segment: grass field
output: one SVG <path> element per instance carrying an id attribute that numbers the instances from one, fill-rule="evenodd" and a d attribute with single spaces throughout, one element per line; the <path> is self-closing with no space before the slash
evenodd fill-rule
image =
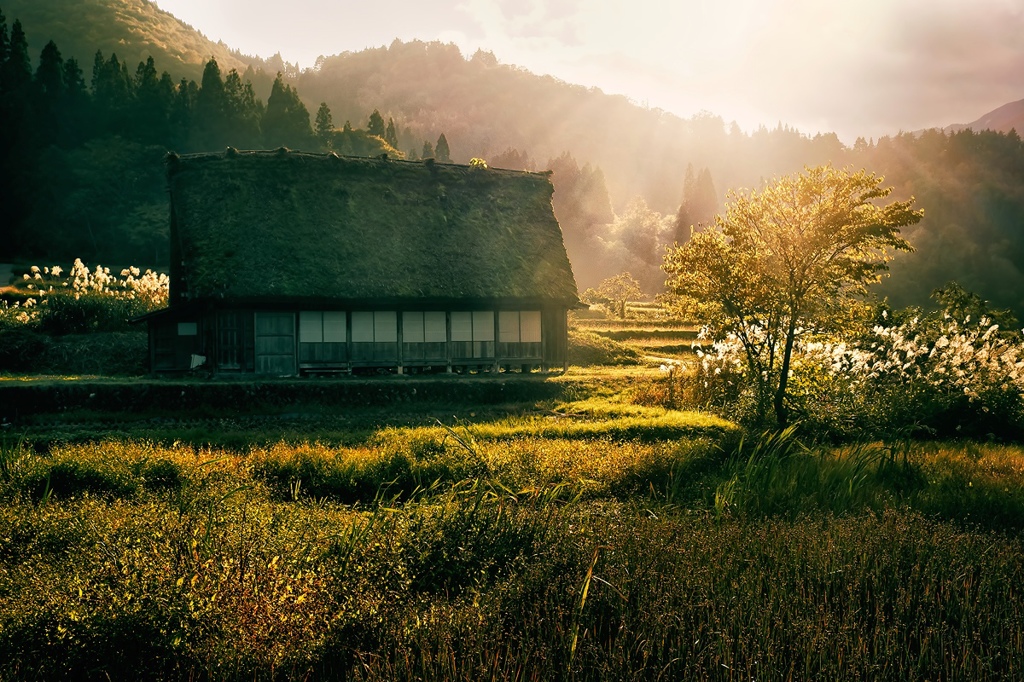
<path id="1" fill-rule="evenodd" d="M 398 379 L 370 385 L 372 400 L 297 404 L 289 386 L 245 412 L 185 402 L 159 416 L 116 409 L 51 410 L 6 430 L 0 447 L 0 680 L 52 679 L 653 680 L 1011 680 L 1024 678 L 1024 449 L 1013 445 L 901 441 L 822 446 L 801 442 L 794 433 L 764 438 L 711 415 L 643 404 L 666 379 L 653 358 L 645 364 L 579 368 L 539 382 L 554 388 L 508 390 L 459 400 L 446 391 L 410 400 Z M 667 339 L 646 325 L 604 327 L 629 339 Z M 87 384 L 124 390 L 127 380 Z M 331 396 L 329 381 L 306 395 Z M 245 405 L 228 385 L 224 397 Z M 76 382 L 50 381 L 56 391 Z"/>

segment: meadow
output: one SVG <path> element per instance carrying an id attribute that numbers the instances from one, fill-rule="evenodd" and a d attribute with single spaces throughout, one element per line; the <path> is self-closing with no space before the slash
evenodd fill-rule
<path id="1" fill-rule="evenodd" d="M 572 367 L 565 376 L 536 380 L 555 389 L 531 396 L 524 389 L 463 403 L 448 396 L 414 403 L 305 407 L 263 402 L 249 414 L 208 414 L 191 404 L 163 417 L 83 411 L 49 414 L 4 436 L 0 454 L 0 679 L 140 679 L 566 680 L 1019 679 L 1024 673 L 1024 450 L 1013 444 L 900 440 L 817 445 L 793 430 L 765 438 L 710 414 L 663 407 L 676 376 L 658 368 L 658 347 L 633 342 L 645 365 Z M 618 354 L 633 339 L 672 340 L 665 325 L 585 324 L 610 342 L 585 351 Z M 681 346 L 692 330 L 677 326 Z"/>

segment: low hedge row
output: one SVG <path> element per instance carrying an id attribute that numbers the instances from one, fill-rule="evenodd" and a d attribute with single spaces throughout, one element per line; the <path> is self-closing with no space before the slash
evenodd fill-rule
<path id="1" fill-rule="evenodd" d="M 546 381 L 542 376 L 504 377 L 499 376 L 414 378 L 397 376 L 368 379 L 348 378 L 323 380 L 305 379 L 254 381 L 176 381 L 139 379 L 128 381 L 14 381 L 0 383 L 0 418 L 12 423 L 30 416 L 82 410 L 86 411 L 166 414 L 172 413 L 299 412 L 305 407 L 371 407 L 413 402 L 425 402 L 491 405 L 515 402 L 534 402 L 561 397 L 565 386 L 561 382 Z"/>

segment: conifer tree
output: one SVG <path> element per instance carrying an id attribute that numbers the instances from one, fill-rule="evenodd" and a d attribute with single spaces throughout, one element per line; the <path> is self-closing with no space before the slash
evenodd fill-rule
<path id="1" fill-rule="evenodd" d="M 72 147 L 84 141 L 89 134 L 88 122 L 91 118 L 91 102 L 84 78 L 84 74 L 77 60 L 72 57 L 64 61 L 62 80 L 64 87 L 61 102 L 58 109 L 60 121 L 60 138 L 58 142 L 61 146 Z"/>
<path id="2" fill-rule="evenodd" d="M 709 169 L 703 168 L 699 173 L 695 173 L 692 164 L 688 164 L 684 182 L 682 199 L 674 221 L 674 233 L 675 243 L 684 244 L 690 239 L 692 231 L 709 226 L 713 221 L 718 208 L 718 198 Z"/>
<path id="3" fill-rule="evenodd" d="M 444 134 L 442 132 L 437 141 L 435 149 L 435 156 L 436 160 L 442 163 L 451 163 L 449 144 Z"/>
<path id="4" fill-rule="evenodd" d="M 161 90 L 161 81 L 156 68 L 154 59 L 151 55 L 147 60 L 138 64 L 134 80 L 135 99 L 134 103 L 133 130 L 136 139 L 156 142 L 167 139 L 170 102 L 166 100 Z"/>
<path id="5" fill-rule="evenodd" d="M 133 92 L 133 83 L 128 74 L 126 65 L 119 61 L 116 53 L 112 53 L 109 59 L 104 59 L 101 51 L 97 51 L 94 60 L 92 79 L 92 89 L 97 132 L 120 132 L 125 130 Z"/>
<path id="6" fill-rule="evenodd" d="M 20 21 L 16 19 L 12 25 L 6 58 L 0 68 L 0 81 L 3 85 L 2 91 L 6 93 L 19 93 L 26 98 L 32 79 L 32 74 L 27 39 Z"/>
<path id="7" fill-rule="evenodd" d="M 433 148 L 429 141 L 424 141 L 421 153 L 421 159 L 432 159 L 436 156 Z"/>
<path id="8" fill-rule="evenodd" d="M 313 136 L 308 112 L 294 88 L 284 82 L 283 74 L 278 72 L 271 91 L 263 121 L 263 129 L 267 147 L 283 146 L 293 148 L 303 148 L 312 144 Z"/>
<path id="9" fill-rule="evenodd" d="M 33 236 L 18 228 L 30 210 L 27 198 L 33 190 L 31 180 L 34 176 L 37 156 L 33 147 L 36 137 L 31 98 L 32 76 L 28 54 L 27 41 L 20 22 L 15 20 L 11 30 L 6 59 L 0 66 L 0 183 L 4 198 L 0 207 L 1 222 L 5 227 L 4 238 L 0 240 L 0 261 L 7 260 L 27 244 Z"/>
<path id="10" fill-rule="evenodd" d="M 210 151 L 219 149 L 227 145 L 226 134 L 228 128 L 226 94 L 219 66 L 215 59 L 211 58 L 204 67 L 201 83 L 195 102 L 192 119 L 192 146 L 199 151 Z"/>
<path id="11" fill-rule="evenodd" d="M 182 78 L 175 90 L 170 116 L 171 134 L 171 144 L 173 148 L 187 149 L 192 135 L 192 125 L 195 103 L 198 97 L 199 88 L 195 81 L 190 81 Z"/>
<path id="12" fill-rule="evenodd" d="M 38 135 L 38 144 L 49 145 L 56 141 L 59 136 L 59 114 L 64 92 L 64 61 L 56 44 L 51 39 L 43 49 L 33 82 L 34 88 L 33 108 L 35 119 L 34 125 Z"/>
<path id="13" fill-rule="evenodd" d="M 374 135 L 385 139 L 386 134 L 385 125 L 382 117 L 378 110 L 374 109 L 369 118 L 367 127 L 367 131 L 370 135 Z"/>
<path id="14" fill-rule="evenodd" d="M 6 19 L 1 9 L 0 11 L 0 70 L 1 72 L 9 56 L 10 48 L 10 41 Z M 2 83 L 0 83 L 0 87 L 2 87 Z"/>
<path id="15" fill-rule="evenodd" d="M 332 147 L 331 140 L 334 130 L 333 121 L 330 109 L 326 102 L 322 102 L 319 107 L 316 116 L 314 129 L 315 135 L 323 150 L 330 150 Z"/>
<path id="16" fill-rule="evenodd" d="M 264 114 L 262 103 L 256 97 L 251 82 L 243 82 L 236 69 L 232 69 L 225 78 L 224 88 L 225 121 L 226 125 L 225 144 L 245 149 L 257 148 L 261 146 L 261 120 Z"/>
<path id="17" fill-rule="evenodd" d="M 398 149 L 399 142 L 396 127 L 392 118 L 389 117 L 384 139 L 393 148 Z"/>

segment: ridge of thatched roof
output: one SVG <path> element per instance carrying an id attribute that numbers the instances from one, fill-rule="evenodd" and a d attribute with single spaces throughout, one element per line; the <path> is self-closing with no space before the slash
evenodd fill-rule
<path id="1" fill-rule="evenodd" d="M 304 299 L 345 300 L 461 299 L 550 300 L 572 305 L 578 301 L 576 286 L 557 222 L 552 212 L 549 174 L 375 158 L 371 159 L 286 151 L 242 152 L 231 149 L 220 154 L 167 155 L 172 220 L 172 297 L 177 301 L 208 299 Z"/>

